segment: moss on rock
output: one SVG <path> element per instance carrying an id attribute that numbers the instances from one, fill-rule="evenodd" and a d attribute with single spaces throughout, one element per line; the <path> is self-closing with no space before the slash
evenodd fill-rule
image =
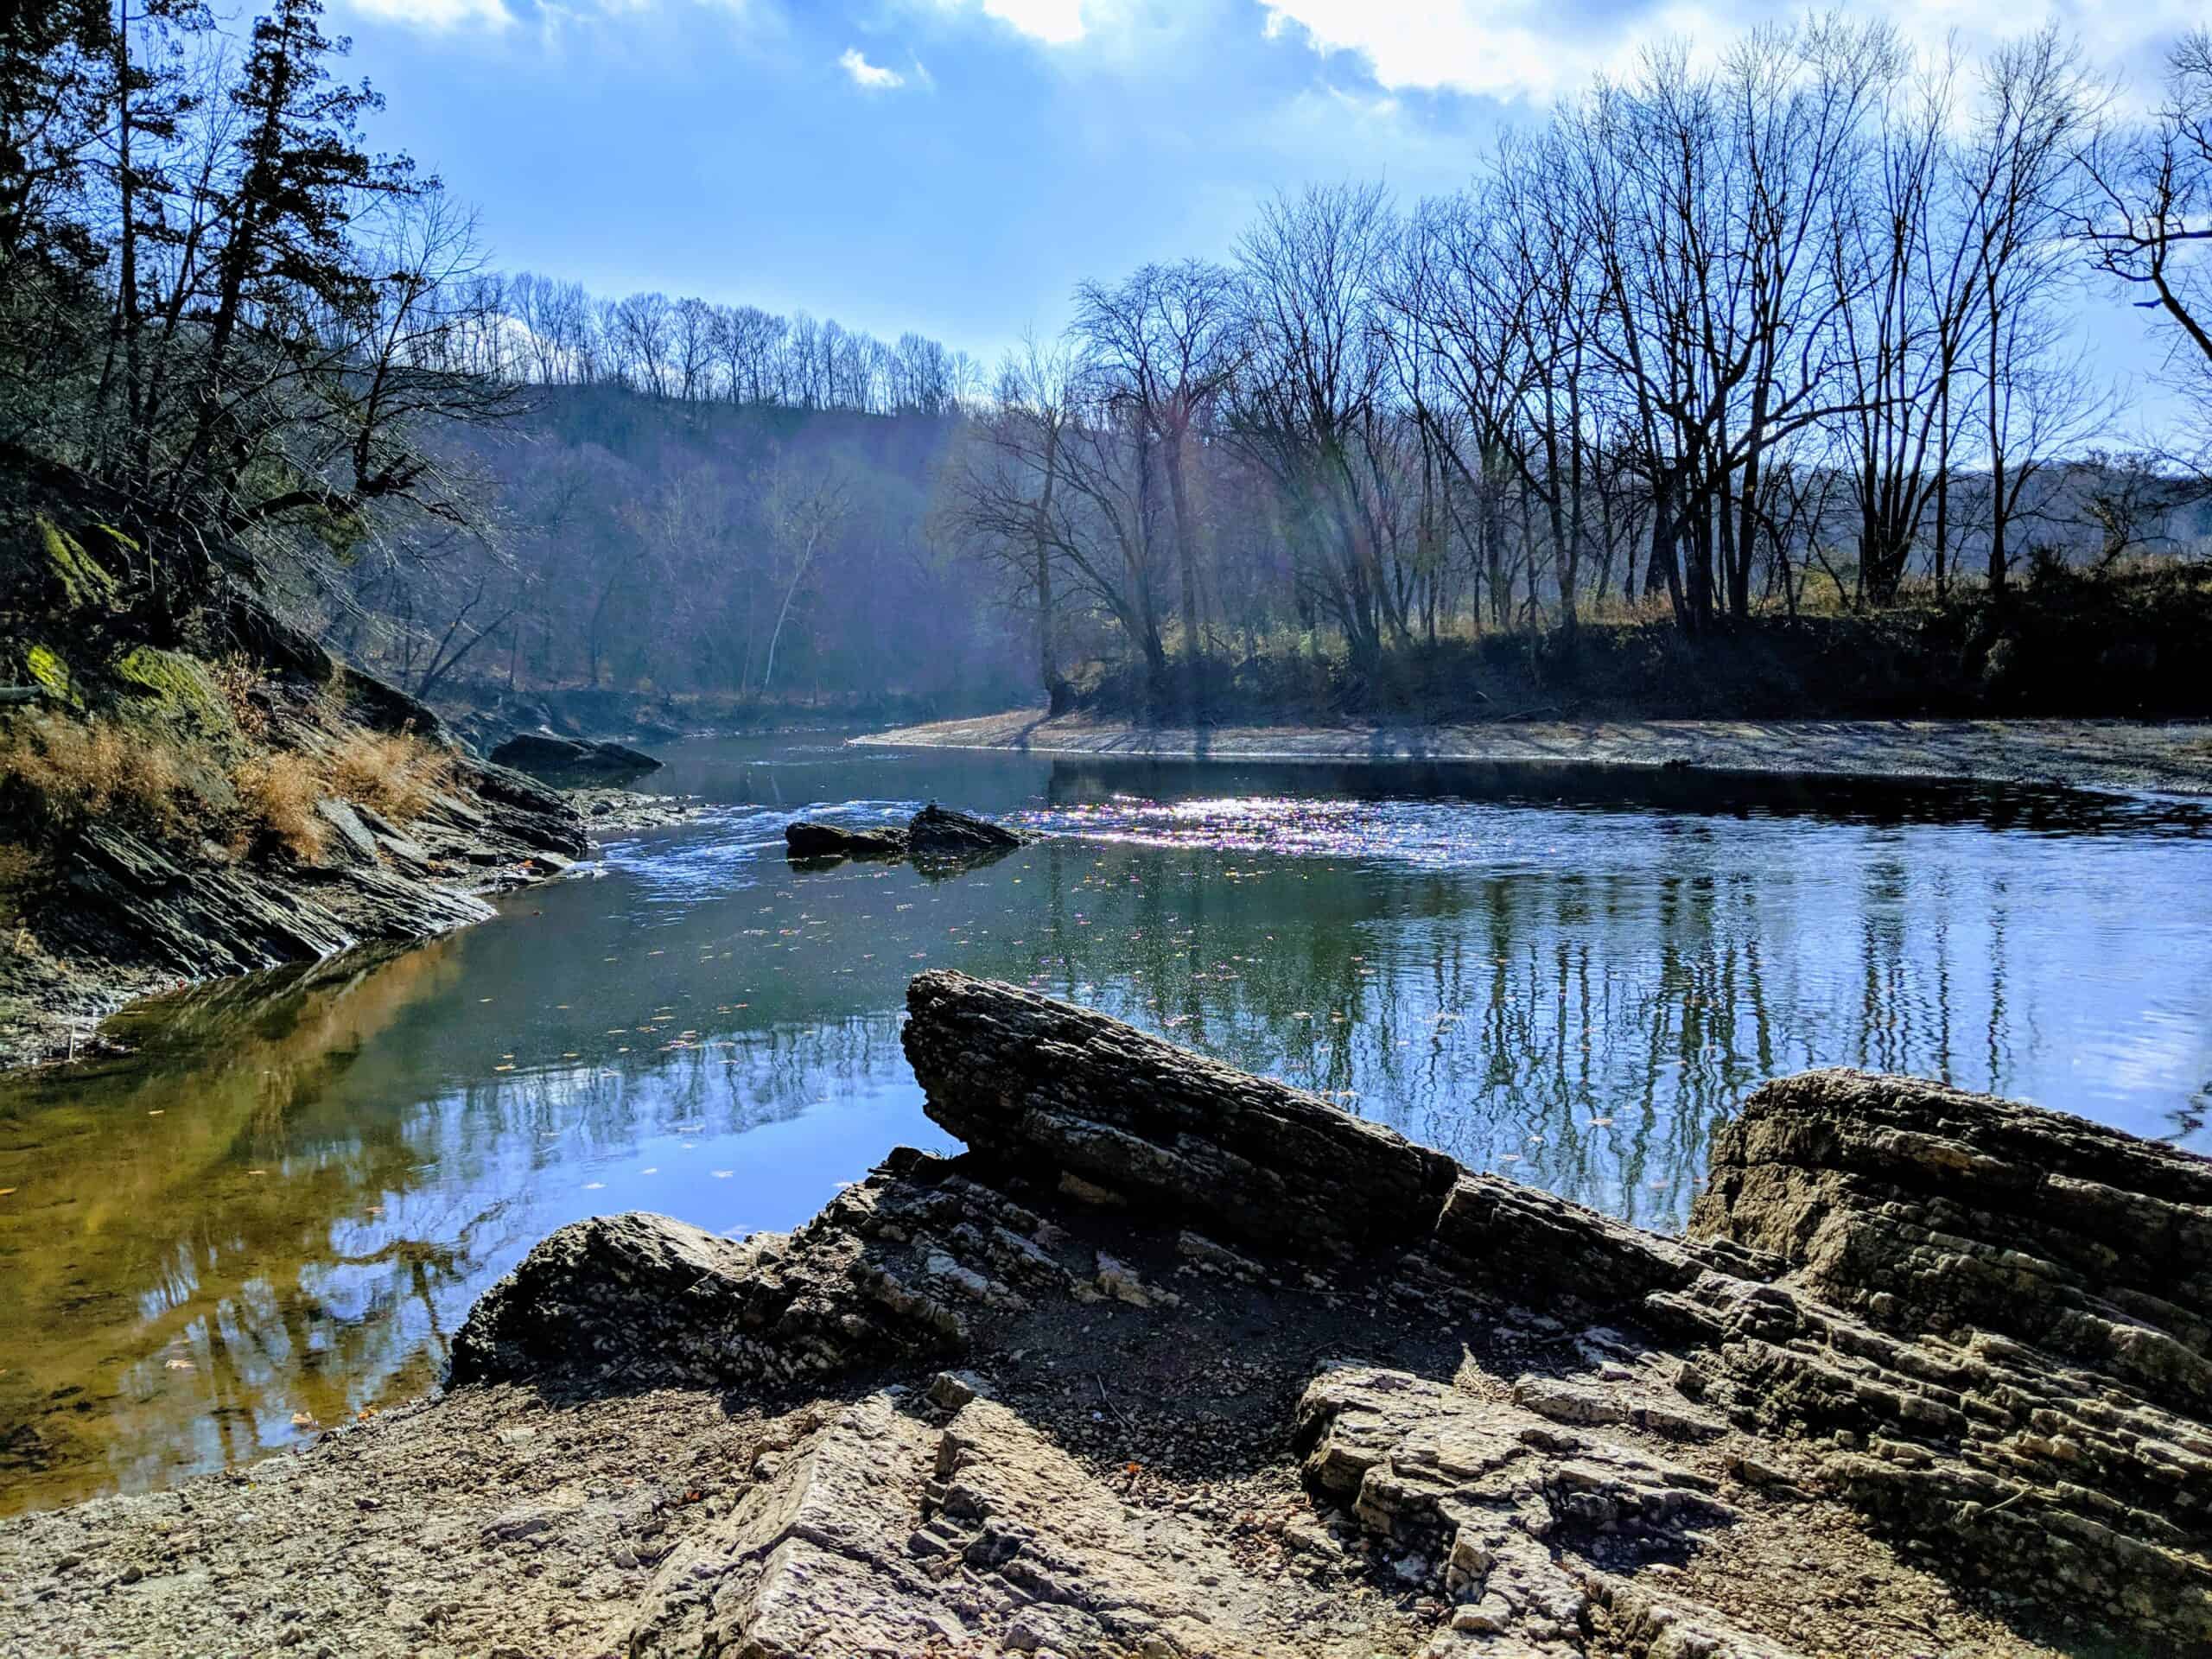
<path id="1" fill-rule="evenodd" d="M 82 708 L 82 699 L 77 693 L 69 664 L 60 653 L 42 642 L 32 642 L 25 652 L 25 666 L 31 677 L 44 689 L 52 701 L 73 708 Z"/>
<path id="2" fill-rule="evenodd" d="M 212 734 L 229 734 L 236 726 L 224 698 L 219 693 L 204 663 L 183 653 L 140 645 L 125 652 L 114 664 L 114 676 L 135 694 L 153 702 L 163 714 L 189 720 Z"/>
<path id="3" fill-rule="evenodd" d="M 48 568 L 61 591 L 65 609 L 117 609 L 121 601 L 121 588 L 115 576 L 86 550 L 81 543 L 43 515 L 35 519 Z M 128 538 L 105 526 L 97 527 L 129 546 Z"/>

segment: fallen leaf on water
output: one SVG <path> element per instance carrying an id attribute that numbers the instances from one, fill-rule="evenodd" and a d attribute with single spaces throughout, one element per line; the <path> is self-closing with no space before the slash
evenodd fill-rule
<path id="1" fill-rule="evenodd" d="M 165 1109 L 151 1109 L 146 1114 L 149 1116 L 156 1116 L 165 1115 Z"/>
<path id="2" fill-rule="evenodd" d="M 0 1189 L 0 1198 L 15 1193 L 18 1189 L 13 1186 Z"/>
<path id="3" fill-rule="evenodd" d="M 175 1371 L 190 1371 L 195 1369 L 194 1363 L 188 1359 L 172 1357 L 165 1362 L 165 1369 Z"/>
<path id="4" fill-rule="evenodd" d="M 602 1190 L 606 1183 L 595 1181 L 585 1184 L 583 1190 L 589 1191 Z"/>
<path id="5" fill-rule="evenodd" d="M 299 1411 L 293 1414 L 290 1421 L 295 1427 L 312 1427 L 317 1426 L 316 1421 L 309 1412 Z"/>

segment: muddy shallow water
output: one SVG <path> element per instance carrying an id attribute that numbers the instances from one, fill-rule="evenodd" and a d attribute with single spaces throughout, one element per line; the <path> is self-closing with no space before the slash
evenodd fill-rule
<path id="1" fill-rule="evenodd" d="M 1517 773 L 1496 768 L 1211 766 L 843 748 L 832 740 L 774 738 L 683 744 L 655 783 L 719 803 L 702 822 L 618 842 L 574 879 L 515 895 L 500 920 L 424 947 L 214 987 L 138 1008 L 118 1022 L 135 1054 L 0 1081 L 0 1510 L 47 1505 L 246 1459 L 436 1380 L 447 1341 L 477 1294 L 550 1228 L 591 1213 L 645 1207 L 729 1231 L 791 1226 L 899 1142 L 943 1148 L 898 1047 L 903 984 L 920 965 L 951 965 L 1067 995 L 1332 1097 L 1459 1157 L 1663 1229 L 1688 1209 L 1711 1128 L 1762 1077 L 1826 1063 L 1916 1072 L 2037 1101 L 2211 1151 L 2212 819 L 2201 804 L 1997 791 Z M 901 864 L 795 869 L 781 857 L 780 827 L 801 810 L 890 822 L 928 798 L 1017 817 L 1048 838 L 987 868 L 939 880 Z"/>

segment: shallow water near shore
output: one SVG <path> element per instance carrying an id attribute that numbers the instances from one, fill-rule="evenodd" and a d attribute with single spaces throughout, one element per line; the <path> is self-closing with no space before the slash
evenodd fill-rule
<path id="1" fill-rule="evenodd" d="M 1067 996 L 1331 1097 L 1459 1158 L 1664 1230 L 1682 1223 L 1713 1128 L 1761 1078 L 1831 1063 L 1917 1073 L 2024 1098 L 2212 1152 L 2212 818 L 2202 804 L 2092 796 L 1438 766 L 1227 766 L 845 748 L 835 738 L 757 738 L 680 744 L 653 785 L 717 803 L 701 822 L 619 842 L 575 878 L 513 895 L 499 920 L 407 952 L 371 953 L 164 999 L 118 1019 L 131 1055 L 0 1081 L 0 1510 L 49 1505 L 246 1459 L 432 1383 L 473 1299 L 552 1227 L 594 1213 L 645 1207 L 730 1233 L 795 1225 L 897 1143 L 952 1149 L 926 1117 L 897 1041 L 906 977 L 945 965 Z M 1014 817 L 1046 838 L 990 866 L 936 879 L 906 864 L 789 865 L 781 826 L 800 813 L 888 823 L 930 799 Z"/>

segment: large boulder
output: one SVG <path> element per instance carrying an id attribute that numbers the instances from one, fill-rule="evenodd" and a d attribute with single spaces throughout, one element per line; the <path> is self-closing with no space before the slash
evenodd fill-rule
<path id="1" fill-rule="evenodd" d="M 803 819 L 785 826 L 785 834 L 787 857 L 797 860 L 849 857 L 867 858 L 893 858 L 905 855 L 908 844 L 906 830 L 894 827 L 851 828 Z"/>
<path id="2" fill-rule="evenodd" d="M 912 818 L 906 832 L 909 849 L 918 856 L 955 860 L 990 856 L 1025 845 L 1025 837 L 1019 832 L 982 817 L 952 810 L 931 802 Z"/>
<path id="3" fill-rule="evenodd" d="M 658 769 L 663 763 L 654 757 L 619 744 L 570 739 L 542 733 L 520 733 L 500 744 L 488 758 L 496 765 L 514 769 L 537 778 L 556 780 L 585 778 L 628 777 Z"/>
<path id="4" fill-rule="evenodd" d="M 1003 983 L 936 969 L 911 982 L 904 1044 L 933 1120 L 988 1154 L 1048 1171 L 1216 1230 L 1295 1254 L 1324 1255 L 1429 1236 L 1459 1169 L 1450 1158 L 1344 1112 L 1317 1096 L 1205 1058 L 1102 1014 Z"/>

